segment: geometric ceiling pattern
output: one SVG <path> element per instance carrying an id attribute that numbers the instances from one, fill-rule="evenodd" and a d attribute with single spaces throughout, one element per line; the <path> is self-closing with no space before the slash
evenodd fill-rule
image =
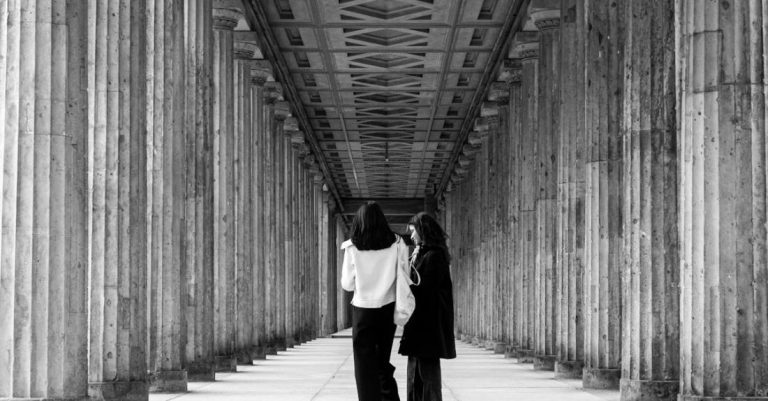
<path id="1" fill-rule="evenodd" d="M 344 198 L 420 198 L 434 191 L 445 174 L 460 137 L 460 131 L 475 93 L 512 6 L 521 0 L 260 0 L 260 4 L 300 99 L 340 196 Z"/>

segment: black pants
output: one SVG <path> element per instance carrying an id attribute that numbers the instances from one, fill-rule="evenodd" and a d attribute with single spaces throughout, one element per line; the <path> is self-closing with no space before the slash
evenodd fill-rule
<path id="1" fill-rule="evenodd" d="M 393 322 L 394 302 L 376 309 L 352 307 L 353 341 L 353 349 L 355 376 L 359 401 L 399 401 L 397 385 L 393 375 L 395 368 L 390 363 L 390 357 L 394 335 L 396 327 Z"/>
<path id="2" fill-rule="evenodd" d="M 439 358 L 422 358 L 409 356 L 407 368 L 407 401 L 442 401 L 441 384 L 441 371 Z"/>

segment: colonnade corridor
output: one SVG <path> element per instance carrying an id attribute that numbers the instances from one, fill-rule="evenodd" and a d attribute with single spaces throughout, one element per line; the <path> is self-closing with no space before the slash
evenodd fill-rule
<path id="1" fill-rule="evenodd" d="M 253 366 L 244 367 L 236 373 L 218 373 L 216 382 L 205 382 L 190 384 L 188 393 L 178 394 L 151 394 L 149 401 L 184 401 L 207 400 L 236 401 L 242 400 L 279 401 L 357 401 L 354 379 L 350 330 L 345 330 L 330 337 L 316 339 L 263 360 L 255 361 Z M 444 401 L 486 401 L 490 400 L 507 401 L 619 401 L 619 390 L 584 389 L 580 380 L 572 379 L 556 379 L 551 375 L 505 357 L 490 350 L 460 341 L 457 345 L 457 359 L 446 361 L 442 364 Z M 393 365 L 401 399 L 406 400 L 405 375 L 407 358 L 396 353 L 399 340 L 396 336 L 391 359 Z"/>
<path id="2" fill-rule="evenodd" d="M 352 326 L 351 293 L 341 290 L 342 243 L 349 237 L 357 208 L 373 199 L 381 206 L 393 231 L 405 235 L 409 220 L 421 210 L 434 216 L 447 233 L 459 358 L 445 362 L 445 397 L 463 400 L 619 399 L 623 401 L 768 401 L 768 0 L 0 0 L 0 400 L 82 401 L 86 400 L 219 399 L 228 393 L 255 400 L 287 390 L 302 392 L 301 399 L 354 399 L 349 340 L 327 338 Z M 398 375 L 403 386 L 403 360 L 397 356 Z"/>

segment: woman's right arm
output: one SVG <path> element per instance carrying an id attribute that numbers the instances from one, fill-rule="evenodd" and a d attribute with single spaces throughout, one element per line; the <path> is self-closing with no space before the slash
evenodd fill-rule
<path id="1" fill-rule="evenodd" d="M 341 284 L 343 289 L 347 291 L 355 291 L 355 271 L 353 259 L 350 251 L 345 248 L 343 263 L 342 267 Z"/>

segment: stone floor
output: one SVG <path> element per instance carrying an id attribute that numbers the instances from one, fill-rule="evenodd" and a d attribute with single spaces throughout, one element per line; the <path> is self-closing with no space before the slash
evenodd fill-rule
<path id="1" fill-rule="evenodd" d="M 316 401 L 356 401 L 351 342 L 347 332 L 342 332 L 332 338 L 317 339 L 261 361 L 255 361 L 254 366 L 238 366 L 238 373 L 218 374 L 216 382 L 190 383 L 188 394 L 151 394 L 150 401 L 178 400 L 183 401 L 203 400 Z M 554 380 L 551 372 L 534 371 L 529 364 L 521 365 L 512 360 L 461 342 L 457 342 L 458 359 L 443 361 L 443 396 L 445 401 L 546 401 L 553 400 L 582 401 L 619 400 L 618 391 L 587 391 L 581 388 L 581 380 Z M 405 374 L 406 358 L 395 353 L 399 340 L 395 339 L 392 360 L 397 369 L 396 376 L 400 389 L 401 399 L 405 400 Z"/>

